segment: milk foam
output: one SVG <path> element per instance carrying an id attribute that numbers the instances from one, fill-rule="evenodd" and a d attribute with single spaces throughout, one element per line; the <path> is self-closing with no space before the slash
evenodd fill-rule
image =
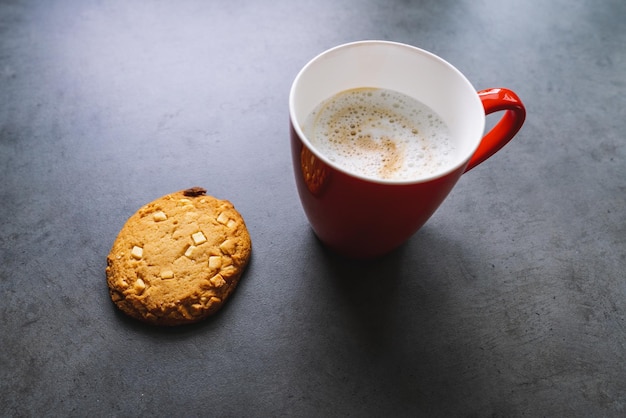
<path id="1" fill-rule="evenodd" d="M 371 178 L 387 180 L 409 180 L 434 174 L 447 166 L 454 153 L 455 147 L 451 140 L 448 127 L 439 116 L 426 105 L 411 97 L 392 90 L 369 88 L 361 88 L 344 91 L 320 103 L 307 118 L 302 127 L 305 134 L 315 148 L 329 159 L 349 172 Z"/>

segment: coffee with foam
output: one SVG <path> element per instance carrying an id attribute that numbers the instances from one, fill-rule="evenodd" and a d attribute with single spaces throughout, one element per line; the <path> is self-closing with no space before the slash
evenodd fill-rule
<path id="1" fill-rule="evenodd" d="M 341 92 L 322 102 L 309 115 L 301 128 L 315 149 L 346 171 L 372 179 L 406 181 L 435 174 L 447 166 L 454 153 L 455 149 L 446 124 L 431 108 L 411 97 L 393 90 L 373 88 L 358 88 Z"/>

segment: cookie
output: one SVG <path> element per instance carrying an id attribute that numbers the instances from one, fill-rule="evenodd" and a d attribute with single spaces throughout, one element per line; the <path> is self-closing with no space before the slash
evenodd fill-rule
<path id="1" fill-rule="evenodd" d="M 120 310 L 132 317 L 156 325 L 172 326 L 196 322 L 218 311 L 236 287 L 250 257 L 251 251 L 251 240 L 243 219 L 230 202 L 206 195 L 206 190 L 195 187 L 164 196 L 142 207 L 128 219 L 117 237 L 107 258 L 106 276 L 111 298 Z"/>

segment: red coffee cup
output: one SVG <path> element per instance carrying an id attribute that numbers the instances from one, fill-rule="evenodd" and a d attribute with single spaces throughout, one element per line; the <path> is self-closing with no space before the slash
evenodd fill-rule
<path id="1" fill-rule="evenodd" d="M 351 258 L 372 258 L 389 252 L 402 244 L 424 224 L 441 204 L 463 173 L 478 165 L 502 148 L 518 132 L 525 120 L 525 106 L 513 91 L 501 87 L 477 92 L 463 74 L 444 60 L 426 51 L 409 45 L 384 41 L 362 41 L 338 46 L 322 53 L 306 64 L 296 77 L 291 88 L 289 102 L 292 158 L 297 187 L 303 208 L 315 234 L 330 250 Z M 366 177 L 347 170 L 332 161 L 315 147 L 303 132 L 302 126 L 307 117 L 318 104 L 330 97 L 345 90 L 366 87 L 390 89 L 410 96 L 427 105 L 440 116 L 447 125 L 456 150 L 450 161 L 436 172 L 407 180 L 392 180 Z M 499 122 L 484 136 L 485 115 L 500 111 L 504 112 Z"/>

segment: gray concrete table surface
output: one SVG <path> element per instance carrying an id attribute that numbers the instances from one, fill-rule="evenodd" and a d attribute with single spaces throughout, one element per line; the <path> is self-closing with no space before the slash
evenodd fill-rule
<path id="1" fill-rule="evenodd" d="M 4 1 L 0 10 L 0 416 L 498 416 L 622 416 L 626 415 L 626 4 L 621 0 L 490 0 L 144 1 Z M 311 232 L 297 197 L 290 160 L 287 105 L 289 87 L 298 70 L 315 55 L 332 46 L 361 39 L 392 40 L 411 44 L 438 54 L 464 72 L 477 89 L 505 87 L 515 90 L 526 104 L 528 119 L 520 134 L 498 154 L 466 175 L 426 226 L 393 254 L 367 263 L 345 260 L 326 252 Z M 235 294 L 218 315 L 198 325 L 164 330 L 145 326 L 120 314 L 109 300 L 104 273 L 106 255 L 125 220 L 143 204 L 171 191 L 201 185 L 214 196 L 231 200 L 246 219 L 253 241 L 253 259 Z"/>

